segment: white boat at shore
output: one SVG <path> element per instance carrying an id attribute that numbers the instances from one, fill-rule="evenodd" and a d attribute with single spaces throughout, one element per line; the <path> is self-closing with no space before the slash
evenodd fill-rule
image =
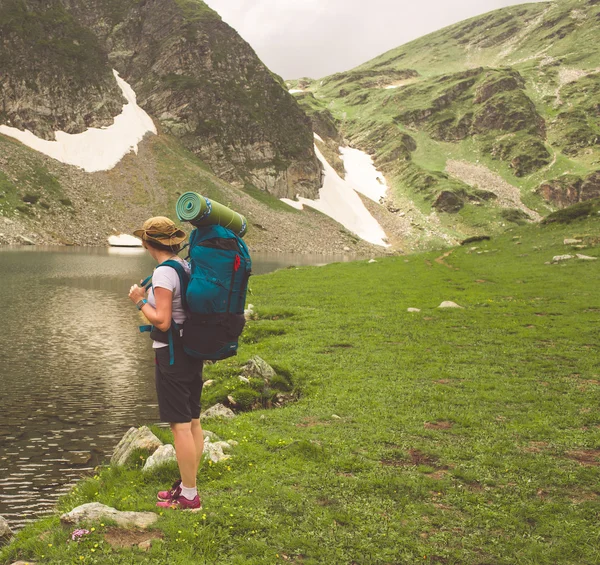
<path id="1" fill-rule="evenodd" d="M 119 234 L 117 235 L 112 235 L 108 237 L 108 242 L 109 246 L 113 247 L 142 248 L 142 243 L 140 239 L 128 234 Z"/>

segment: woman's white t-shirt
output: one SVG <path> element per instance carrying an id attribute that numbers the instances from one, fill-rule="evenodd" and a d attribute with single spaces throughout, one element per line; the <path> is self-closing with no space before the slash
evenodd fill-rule
<path id="1" fill-rule="evenodd" d="M 152 307 L 156 308 L 156 303 L 153 288 L 165 288 L 173 293 L 172 318 L 178 324 L 182 323 L 187 319 L 187 315 L 182 305 L 180 281 L 177 272 L 174 268 L 167 266 L 158 266 L 155 270 L 152 276 L 152 287 L 148 294 L 148 302 Z M 188 262 L 178 257 L 174 259 L 182 264 L 187 274 L 190 275 L 191 270 Z M 169 345 L 161 342 L 153 341 L 153 348 L 159 348 L 166 347 Z"/>

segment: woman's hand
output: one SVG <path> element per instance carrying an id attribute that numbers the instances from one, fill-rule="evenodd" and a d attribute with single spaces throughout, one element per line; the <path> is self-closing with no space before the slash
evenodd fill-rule
<path id="1" fill-rule="evenodd" d="M 145 298 L 146 292 L 145 288 L 139 287 L 136 283 L 135 285 L 131 286 L 129 293 L 129 297 L 135 305 L 141 300 Z"/>

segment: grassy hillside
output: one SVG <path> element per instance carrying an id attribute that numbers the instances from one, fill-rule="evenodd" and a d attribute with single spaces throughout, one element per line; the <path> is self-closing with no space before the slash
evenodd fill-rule
<path id="1" fill-rule="evenodd" d="M 185 148 L 173 137 L 161 133 L 157 136 L 148 136 L 140 145 L 138 155 L 130 153 L 113 170 L 91 174 L 44 156 L 7 137 L 0 135 L 0 244 L 21 243 L 23 235 L 36 243 L 79 245 L 106 245 L 106 238 L 116 232 L 130 233 L 151 215 L 166 215 L 175 219 L 175 203 L 182 193 L 192 190 L 231 207 L 248 217 L 249 229 L 246 240 L 253 251 L 266 251 L 340 253 L 345 246 L 358 253 L 381 253 L 382 249 L 360 241 L 336 222 L 315 211 L 308 210 L 302 213 L 282 203 L 279 199 L 251 186 L 235 187 L 218 178 L 205 163 Z M 192 227 L 187 223 L 183 228 L 189 232 Z"/>
<path id="2" fill-rule="evenodd" d="M 600 201 L 595 202 L 581 215 L 560 213 L 553 223 L 516 228 L 498 238 L 436 253 L 282 271 L 253 279 L 252 288 L 258 319 L 248 324 L 239 356 L 207 368 L 206 377 L 235 388 L 240 365 L 257 353 L 293 382 L 300 399 L 284 408 L 243 414 L 228 422 L 212 421 L 205 426 L 222 437 L 239 441 L 231 459 L 219 465 L 203 462 L 199 483 L 205 506 L 201 514 L 163 512 L 154 532 L 163 538 L 148 551 L 110 548 L 104 533 L 119 537 L 110 523 L 87 524 L 92 533 L 77 544 L 69 541 L 72 529 L 61 526 L 57 515 L 27 527 L 12 544 L 0 551 L 0 564 L 23 558 L 50 564 L 210 563 L 233 564 L 443 563 L 450 565 L 596 565 L 599 559 L 600 467 L 598 403 L 600 386 L 597 357 L 600 269 Z M 176 478 L 175 467 L 142 476 L 138 463 L 125 470 L 102 468 L 60 503 L 59 512 L 86 502 L 99 501 L 124 510 L 153 510 L 156 491 Z M 554 255 L 578 252 L 598 259 L 549 264 Z M 440 310 L 436 307 L 444 300 L 455 300 L 463 309 Z M 563 244 L 564 238 L 579 238 L 581 249 Z"/>
<path id="3" fill-rule="evenodd" d="M 393 50 L 353 70 L 314 81 L 307 79 L 290 82 L 288 86 L 305 90 L 295 96 L 313 117 L 328 111 L 342 134 L 353 144 L 370 152 L 391 182 L 393 206 L 422 220 L 434 210 L 445 230 L 454 237 L 480 232 L 497 233 L 512 223 L 547 214 L 550 210 L 600 195 L 600 184 L 593 175 L 600 167 L 600 44 L 599 39 L 600 3 L 595 0 L 568 0 L 509 7 L 456 24 Z M 532 211 L 516 214 L 502 202 L 500 186 L 504 181 L 519 189 L 522 202 Z M 497 181 L 473 182 L 473 165 L 495 173 Z"/>

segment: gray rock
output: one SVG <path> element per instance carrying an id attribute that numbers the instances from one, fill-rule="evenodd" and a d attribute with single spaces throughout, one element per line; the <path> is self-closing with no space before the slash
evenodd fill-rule
<path id="1" fill-rule="evenodd" d="M 247 310 L 246 308 L 244 311 L 244 316 L 246 320 L 248 320 L 252 319 L 255 313 L 253 304 L 248 304 Z"/>
<path id="2" fill-rule="evenodd" d="M 203 434 L 204 440 L 205 442 L 210 441 L 214 442 L 215 441 L 219 441 L 219 439 L 217 435 L 213 432 L 206 430 L 203 429 Z"/>
<path id="3" fill-rule="evenodd" d="M 582 241 L 578 239 L 572 239 L 568 238 L 563 240 L 564 245 L 574 245 L 582 243 Z"/>
<path id="4" fill-rule="evenodd" d="M 232 447 L 230 443 L 229 442 L 221 441 L 217 441 L 219 442 L 214 442 L 212 445 L 219 447 L 225 452 L 226 451 L 231 451 Z"/>
<path id="5" fill-rule="evenodd" d="M 372 259 L 368 261 L 369 264 L 376 263 L 378 262 L 374 259 Z"/>
<path id="6" fill-rule="evenodd" d="M 553 263 L 563 262 L 574 258 L 574 256 L 572 255 L 559 255 L 553 257 L 552 262 Z"/>
<path id="7" fill-rule="evenodd" d="M 331 418 L 337 420 L 341 420 L 341 417 L 340 416 L 336 414 L 332 414 Z"/>
<path id="8" fill-rule="evenodd" d="M 200 419 L 202 420 L 210 418 L 214 418 L 218 417 L 222 418 L 231 419 L 235 417 L 235 413 L 230 409 L 226 407 L 222 404 L 216 404 L 208 409 L 201 415 Z"/>
<path id="9" fill-rule="evenodd" d="M 101 503 L 95 502 L 82 505 L 65 514 L 60 517 L 61 521 L 66 524 L 81 525 L 85 523 L 99 522 L 105 520 L 115 521 L 117 525 L 124 528 L 133 528 L 135 527 L 144 529 L 154 524 L 158 519 L 158 515 L 152 512 L 132 512 L 130 511 L 122 512 Z"/>
<path id="10" fill-rule="evenodd" d="M 245 383 L 248 384 L 250 382 L 248 378 L 244 376 L 241 375 L 238 377 L 240 381 Z"/>
<path id="11" fill-rule="evenodd" d="M 12 565 L 36 565 L 36 563 L 31 561 L 19 561 L 12 563 Z"/>
<path id="12" fill-rule="evenodd" d="M 409 308 L 408 307 L 407 312 L 412 313 L 416 313 L 421 312 L 421 310 L 417 308 Z"/>
<path id="13" fill-rule="evenodd" d="M 214 463 L 226 460 L 231 456 L 224 453 L 223 448 L 221 444 L 226 442 L 218 442 L 216 443 L 207 443 L 205 444 L 203 453 Z"/>
<path id="14" fill-rule="evenodd" d="M 213 385 L 215 381 L 211 379 L 209 380 L 208 380 L 203 383 L 203 387 L 209 387 Z"/>
<path id="15" fill-rule="evenodd" d="M 161 441 L 150 431 L 148 427 L 143 426 L 138 429 L 132 427 L 126 433 L 115 449 L 111 459 L 111 465 L 119 466 L 123 465 L 127 462 L 134 450 L 139 449 L 144 449 L 153 452 L 163 445 Z"/>
<path id="16" fill-rule="evenodd" d="M 164 444 L 155 451 L 146 461 L 142 471 L 146 472 L 171 462 L 176 461 L 176 454 L 173 445 L 169 444 Z"/>
<path id="17" fill-rule="evenodd" d="M 463 307 L 451 301 L 445 301 L 441 303 L 438 308 L 460 308 L 462 309 Z"/>
<path id="18" fill-rule="evenodd" d="M 580 254 L 576 254 L 576 257 L 581 260 L 589 261 L 593 261 L 597 260 L 597 257 L 588 256 Z"/>
<path id="19" fill-rule="evenodd" d="M 13 533 L 9 526 L 7 521 L 1 516 L 0 517 L 0 538 L 5 538 L 10 537 L 14 534 Z"/>
<path id="20" fill-rule="evenodd" d="M 258 356 L 253 356 L 246 364 L 243 369 L 243 376 L 250 377 L 261 378 L 268 382 L 276 375 L 275 370 L 264 360 Z"/>
<path id="21" fill-rule="evenodd" d="M 28 238 L 22 235 L 17 235 L 16 238 L 17 242 L 23 245 L 28 245 L 32 246 L 35 245 L 35 242 Z"/>

